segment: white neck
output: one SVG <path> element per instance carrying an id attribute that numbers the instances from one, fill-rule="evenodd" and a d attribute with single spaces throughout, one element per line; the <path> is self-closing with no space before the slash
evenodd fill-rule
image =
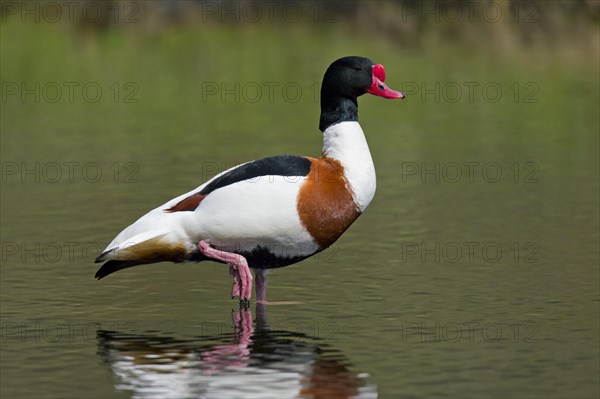
<path id="1" fill-rule="evenodd" d="M 352 121 L 346 121 L 329 126 L 324 132 L 324 141 L 323 152 L 324 156 L 338 160 L 344 168 L 344 175 L 352 192 L 354 200 L 359 211 L 363 212 L 370 203 L 375 193 L 376 185 L 376 178 L 375 171 L 368 145 L 361 127 L 358 122 Z"/>

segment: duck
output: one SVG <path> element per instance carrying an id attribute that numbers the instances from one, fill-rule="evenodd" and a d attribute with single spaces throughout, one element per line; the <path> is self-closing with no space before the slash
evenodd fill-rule
<path id="1" fill-rule="evenodd" d="M 95 263 L 103 263 L 94 276 L 99 280 L 125 268 L 161 262 L 191 262 L 214 261 L 228 265 L 232 281 L 231 297 L 239 297 L 240 305 L 249 305 L 254 279 L 257 303 L 266 303 L 267 277 L 269 270 L 295 264 L 330 247 L 369 206 L 376 192 L 376 173 L 367 141 L 358 120 L 358 98 L 366 93 L 386 99 L 405 99 L 405 94 L 387 87 L 384 67 L 365 57 L 349 56 L 335 60 L 326 70 L 321 84 L 319 129 L 323 134 L 323 148 L 321 157 L 290 155 L 273 156 L 241 164 L 218 174 L 195 189 L 171 200 L 147 213 L 120 232 L 96 259 Z"/>

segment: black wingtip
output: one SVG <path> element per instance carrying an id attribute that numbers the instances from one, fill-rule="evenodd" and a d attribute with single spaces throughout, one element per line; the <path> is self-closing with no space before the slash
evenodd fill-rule
<path id="1" fill-rule="evenodd" d="M 116 249 L 114 248 L 109 250 L 108 250 L 102 253 L 95 259 L 95 263 L 100 263 L 105 261 L 106 259 L 105 260 L 106 255 L 114 251 Z"/>

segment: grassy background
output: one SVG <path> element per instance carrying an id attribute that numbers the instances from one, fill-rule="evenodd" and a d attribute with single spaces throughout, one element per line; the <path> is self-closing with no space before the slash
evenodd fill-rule
<path id="1" fill-rule="evenodd" d="M 502 132 L 498 140 L 519 140 L 519 126 L 538 123 L 540 132 L 550 130 L 576 141 L 571 132 L 575 119 L 585 130 L 594 127 L 597 117 L 598 26 L 583 13 L 570 15 L 554 6 L 535 13 L 540 22 L 517 25 L 508 17 L 496 23 L 473 23 L 451 24 L 442 22 L 415 23 L 393 2 L 375 2 L 377 6 L 355 5 L 358 9 L 337 15 L 334 23 L 314 23 L 304 20 L 297 23 L 220 23 L 189 12 L 178 22 L 156 23 L 157 1 L 140 8 L 138 22 L 98 27 L 84 22 L 30 23 L 17 15 L 3 16 L 1 80 L 6 84 L 24 84 L 29 88 L 54 82 L 64 88 L 60 100 L 55 103 L 32 101 L 32 96 L 9 95 L 3 98 L 3 151 L 12 152 L 13 130 L 22 129 L 42 140 L 49 135 L 39 133 L 47 126 L 83 132 L 91 126 L 99 127 L 122 140 L 152 134 L 153 141 L 169 140 L 191 130 L 212 132 L 202 139 L 217 140 L 220 134 L 237 130 L 236 135 L 250 134 L 257 140 L 255 130 L 269 126 L 273 129 L 261 129 L 264 135 L 298 126 L 313 128 L 317 123 L 305 124 L 306 120 L 317 120 L 318 107 L 315 96 L 324 69 L 333 59 L 350 54 L 365 55 L 387 66 L 389 85 L 405 90 L 414 86 L 432 88 L 455 82 L 464 90 L 456 104 L 419 93 L 409 96 L 410 111 L 402 114 L 403 128 L 409 132 L 422 132 L 426 120 L 430 128 L 453 128 L 453 134 L 474 134 L 490 124 L 490 118 L 511 126 L 511 132 Z M 233 88 L 237 81 L 241 87 L 255 83 L 265 89 L 255 103 L 243 98 L 237 103 L 233 96 L 203 95 L 206 85 L 223 84 Z M 498 83 L 504 91 L 498 104 L 485 101 L 481 87 L 488 82 Z M 102 87 L 102 98 L 96 103 L 86 102 L 81 89 L 89 81 Z M 363 117 L 378 121 L 390 108 L 365 101 Z M 290 82 L 299 84 L 303 91 L 298 102 L 286 101 L 280 88 Z M 77 82 L 74 102 L 68 101 L 64 82 Z M 465 82 L 478 82 L 473 103 L 468 100 Z M 275 101 L 268 101 L 265 82 L 276 82 Z M 183 6 L 200 12 L 194 2 L 182 2 Z M 537 103 L 527 103 L 527 93 L 532 94 Z M 119 82 L 118 98 L 110 88 Z M 519 84 L 518 100 L 515 96 L 514 82 Z M 129 93 L 137 103 L 126 103 Z M 239 129 L 239 119 L 244 120 L 245 129 Z M 556 34 L 554 26 L 569 35 Z M 538 90 L 524 86 L 532 81 Z M 406 18 L 406 23 L 392 23 Z"/>

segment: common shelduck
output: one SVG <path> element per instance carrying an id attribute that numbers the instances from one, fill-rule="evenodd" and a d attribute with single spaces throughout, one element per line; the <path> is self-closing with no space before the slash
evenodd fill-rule
<path id="1" fill-rule="evenodd" d="M 253 161 L 231 168 L 191 191 L 173 199 L 146 214 L 121 232 L 95 261 L 104 263 L 94 276 L 99 279 L 124 268 L 165 261 L 178 262 L 211 260 L 228 264 L 233 278 L 232 296 L 239 296 L 241 302 L 247 304 L 251 297 L 252 285 L 251 267 L 255 271 L 257 301 L 266 302 L 267 273 L 269 269 L 292 265 L 331 246 L 369 205 L 376 190 L 376 175 L 368 145 L 358 120 L 357 97 L 367 93 L 389 99 L 405 98 L 404 94 L 390 89 L 385 83 L 384 67 L 364 57 L 350 56 L 336 60 L 329 66 L 324 76 L 321 89 L 321 111 L 319 128 L 324 134 L 323 156 L 316 158 L 291 155 L 275 156 Z"/>

